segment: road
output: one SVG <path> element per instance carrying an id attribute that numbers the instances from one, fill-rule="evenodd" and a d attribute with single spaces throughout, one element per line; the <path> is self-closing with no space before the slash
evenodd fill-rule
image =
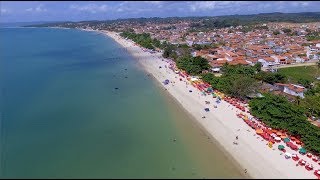
<path id="1" fill-rule="evenodd" d="M 316 60 L 315 62 L 300 63 L 285 65 L 278 65 L 273 67 L 274 69 L 287 68 L 292 67 L 307 66 L 312 66 L 317 64 Z M 265 71 L 270 68 L 262 68 L 263 71 Z"/>

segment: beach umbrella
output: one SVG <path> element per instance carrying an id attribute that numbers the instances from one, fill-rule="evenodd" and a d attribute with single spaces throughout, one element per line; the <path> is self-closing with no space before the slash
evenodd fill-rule
<path id="1" fill-rule="evenodd" d="M 283 134 L 283 135 L 280 136 L 281 139 L 283 139 L 287 138 L 287 136 Z M 289 141 L 291 140 L 289 139 L 288 137 Z"/>
<path id="2" fill-rule="evenodd" d="M 299 140 L 297 138 L 295 142 L 297 142 L 295 143 L 299 145 L 303 143 Z"/>
<path id="3" fill-rule="evenodd" d="M 268 133 L 270 135 L 273 133 L 272 130 L 268 129 L 267 128 L 266 133 Z"/>
<path id="4" fill-rule="evenodd" d="M 299 156 L 298 158 L 297 154 L 293 154 L 292 156 L 293 160 L 297 161 L 298 159 L 299 161 Z"/>
<path id="5" fill-rule="evenodd" d="M 278 149 L 281 150 L 285 149 L 285 146 L 282 145 L 278 145 Z"/>
<path id="6" fill-rule="evenodd" d="M 263 130 L 261 129 L 257 129 L 256 132 L 258 134 L 262 134 L 263 132 Z"/>
<path id="7" fill-rule="evenodd" d="M 306 163 L 306 161 L 302 159 L 298 162 L 302 165 L 305 165 Z"/>
<path id="8" fill-rule="evenodd" d="M 286 137 L 286 138 L 283 139 L 284 142 L 287 143 L 285 142 L 290 142 L 290 139 Z"/>
<path id="9" fill-rule="evenodd" d="M 289 138 L 293 141 L 296 141 L 296 138 L 293 136 L 292 136 Z"/>
<path id="10" fill-rule="evenodd" d="M 311 153 L 307 153 L 307 157 L 310 157 L 308 158 L 312 157 L 312 154 Z"/>
<path id="11" fill-rule="evenodd" d="M 281 141 L 281 138 L 279 137 L 275 137 L 274 139 L 279 142 Z"/>
<path id="12" fill-rule="evenodd" d="M 272 130 L 273 133 L 277 133 L 277 130 L 275 129 Z"/>
<path id="13" fill-rule="evenodd" d="M 279 136 L 283 135 L 282 134 L 282 132 L 278 131 L 276 134 Z"/>
<path id="14" fill-rule="evenodd" d="M 291 142 L 288 142 L 286 143 L 291 149 L 296 150 L 299 148 Z"/>
<path id="15" fill-rule="evenodd" d="M 286 152 L 285 155 L 286 158 L 291 158 L 292 156 L 290 153 Z"/>

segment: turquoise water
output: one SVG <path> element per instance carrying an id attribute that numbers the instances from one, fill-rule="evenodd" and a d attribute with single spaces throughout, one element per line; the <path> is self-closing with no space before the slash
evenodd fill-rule
<path id="1" fill-rule="evenodd" d="M 139 67 L 136 61 L 117 44 L 109 38 L 97 33 L 74 30 L 69 30 L 38 28 L 1 28 L 0 33 L 0 58 L 2 95 L 0 100 L 2 112 L 1 125 L 1 171 L 0 177 L 5 178 L 188 178 L 211 177 L 242 177 L 232 162 L 224 157 L 216 147 L 209 142 L 200 130 L 187 121 L 188 117 L 169 101 L 157 86 Z M 212 154 L 202 154 L 205 150 L 217 151 Z M 177 138 L 177 142 L 172 142 L 173 138 Z"/>

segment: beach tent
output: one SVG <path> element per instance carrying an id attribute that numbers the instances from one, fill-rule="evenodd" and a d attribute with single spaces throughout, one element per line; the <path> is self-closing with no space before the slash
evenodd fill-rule
<path id="1" fill-rule="evenodd" d="M 286 142 L 290 142 L 290 139 L 288 138 L 284 138 L 283 140 L 286 144 Z"/>
<path id="2" fill-rule="evenodd" d="M 282 145 L 278 145 L 278 149 L 281 150 L 285 149 L 285 146 Z"/>
<path id="3" fill-rule="evenodd" d="M 263 130 L 261 129 L 257 129 L 256 132 L 258 134 L 262 134 L 263 132 Z"/>

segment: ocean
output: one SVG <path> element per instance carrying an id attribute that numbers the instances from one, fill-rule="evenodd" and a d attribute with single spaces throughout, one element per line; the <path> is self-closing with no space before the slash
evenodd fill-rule
<path id="1" fill-rule="evenodd" d="M 179 105 L 158 86 L 140 67 L 137 61 L 120 46 L 110 38 L 98 33 L 73 30 L 46 28 L 0 28 L 0 54 L 1 82 L 2 92 L 0 98 L 1 105 L 0 178 L 244 178 L 237 166 L 217 144 L 208 138 L 206 134 Z"/>

